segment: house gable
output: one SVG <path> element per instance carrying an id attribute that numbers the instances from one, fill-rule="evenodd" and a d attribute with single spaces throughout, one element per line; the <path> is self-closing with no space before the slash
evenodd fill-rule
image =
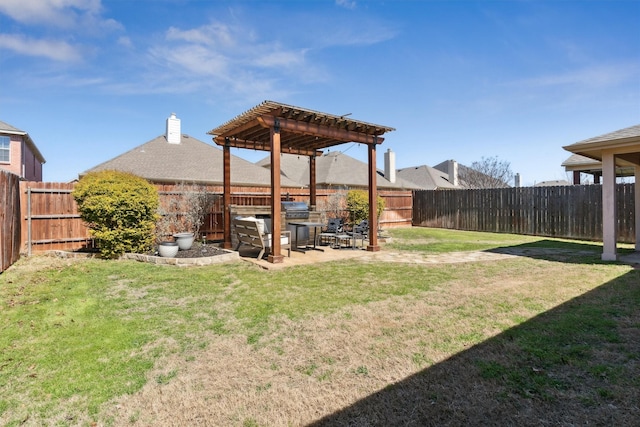
<path id="1" fill-rule="evenodd" d="M 0 121 L 0 136 L 5 137 L 9 142 L 9 162 L 0 162 L 0 168 L 7 170 L 17 175 L 22 179 L 32 181 L 42 181 L 42 166 L 46 161 L 31 138 L 28 133 L 4 122 Z"/>

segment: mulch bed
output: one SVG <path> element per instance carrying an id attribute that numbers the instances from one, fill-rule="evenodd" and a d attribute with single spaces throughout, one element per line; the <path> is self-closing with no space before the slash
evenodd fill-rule
<path id="1" fill-rule="evenodd" d="M 199 242 L 194 242 L 191 248 L 187 250 L 179 250 L 175 258 L 191 258 L 208 257 L 226 254 L 229 252 L 210 244 L 203 244 Z"/>

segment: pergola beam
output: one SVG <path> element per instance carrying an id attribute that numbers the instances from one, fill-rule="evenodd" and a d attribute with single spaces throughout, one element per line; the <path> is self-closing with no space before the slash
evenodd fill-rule
<path id="1" fill-rule="evenodd" d="M 265 142 L 253 140 L 233 139 L 230 142 L 230 146 L 234 148 L 252 149 L 262 151 L 271 151 L 271 142 Z M 321 151 L 299 147 L 286 146 L 281 149 L 281 153 L 310 156 L 320 156 L 324 153 Z M 224 146 L 225 145 L 224 138 L 220 137 L 217 137 L 213 139 L 216 144 Z"/>
<path id="2" fill-rule="evenodd" d="M 256 119 L 265 127 L 269 128 L 274 126 L 277 118 L 280 123 L 280 129 L 284 131 L 288 131 L 299 134 L 303 134 L 325 138 L 329 138 L 341 143 L 354 142 L 369 144 L 381 144 L 385 139 L 375 135 L 358 132 L 332 127 L 327 127 L 317 124 L 280 118 L 269 115 L 262 115 Z"/>

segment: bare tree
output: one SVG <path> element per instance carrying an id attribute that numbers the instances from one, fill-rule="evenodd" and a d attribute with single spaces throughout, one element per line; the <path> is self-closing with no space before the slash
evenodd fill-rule
<path id="1" fill-rule="evenodd" d="M 483 158 L 479 161 L 473 162 L 470 167 L 461 166 L 459 172 L 459 178 L 461 186 L 468 188 L 502 188 L 509 187 L 514 178 L 514 174 L 510 167 L 510 163 L 506 161 L 500 160 L 496 157 Z"/>

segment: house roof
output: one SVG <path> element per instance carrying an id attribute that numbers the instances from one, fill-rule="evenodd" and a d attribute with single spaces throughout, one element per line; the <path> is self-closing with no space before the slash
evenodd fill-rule
<path id="1" fill-rule="evenodd" d="M 339 151 L 334 151 L 316 158 L 316 185 L 328 186 L 368 187 L 368 165 Z M 281 175 L 305 185 L 309 185 L 309 157 L 285 154 L 281 158 Z M 376 180 L 377 188 L 392 189 L 419 189 L 416 184 L 401 178 L 392 183 L 379 171 Z M 268 156 L 255 164 L 268 168 L 270 164 L 270 157 Z"/>
<path id="2" fill-rule="evenodd" d="M 597 160 L 577 154 L 573 154 L 561 164 L 565 169 L 567 171 L 578 171 L 586 173 L 598 173 L 602 172 L 602 162 Z M 616 166 L 616 172 L 617 176 L 634 176 L 634 168 L 631 166 Z"/>
<path id="3" fill-rule="evenodd" d="M 603 150 L 610 150 L 616 152 L 616 166 L 623 166 L 640 165 L 640 124 L 591 138 L 569 145 L 562 147 L 567 151 L 600 161 L 602 160 L 602 154 Z"/>
<path id="4" fill-rule="evenodd" d="M 31 138 L 28 133 L 13 126 L 5 122 L 0 121 L 0 134 L 7 134 L 18 135 L 23 137 L 27 145 L 38 161 L 44 164 L 46 161 L 42 154 L 37 147 Z"/>
<path id="5" fill-rule="evenodd" d="M 372 143 L 381 144 L 384 139 L 380 136 L 395 129 L 390 127 L 351 119 L 346 116 L 338 116 L 272 101 L 265 101 L 207 133 L 214 135 L 214 142 L 219 145 L 229 144 L 231 147 L 246 148 L 265 151 L 271 151 L 271 128 L 280 128 L 281 153 L 303 155 L 323 155 L 321 150 L 348 142 Z"/>
<path id="6" fill-rule="evenodd" d="M 207 184 L 222 185 L 223 181 L 223 153 L 221 149 L 182 133 L 180 144 L 169 144 L 164 134 L 114 158 L 85 171 L 80 176 L 90 172 L 105 170 L 117 170 L 130 172 L 154 182 L 190 182 Z M 270 174 L 267 170 L 236 156 L 231 156 L 231 181 L 233 185 L 270 186 Z M 282 187 L 301 187 L 299 183 L 283 178 Z"/>
<path id="7" fill-rule="evenodd" d="M 441 189 L 454 189 L 459 188 L 449 181 L 449 175 L 442 171 L 426 165 L 420 165 L 422 166 L 409 167 L 397 170 L 397 175 L 403 179 L 414 183 L 422 189 L 430 190 Z"/>
<path id="8" fill-rule="evenodd" d="M 534 187 L 541 187 L 560 186 L 567 186 L 572 184 L 566 180 L 550 180 L 548 181 L 542 181 L 538 183 L 535 184 Z"/>

